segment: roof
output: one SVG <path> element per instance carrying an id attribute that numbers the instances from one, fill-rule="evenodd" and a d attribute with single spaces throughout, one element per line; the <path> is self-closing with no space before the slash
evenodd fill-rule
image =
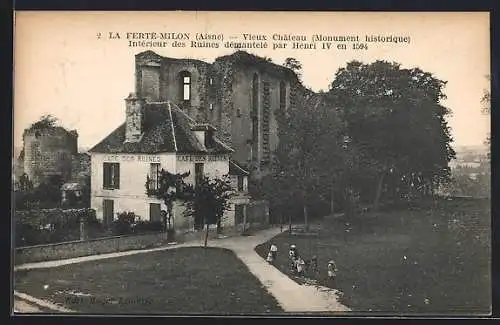
<path id="1" fill-rule="evenodd" d="M 139 141 L 135 142 L 125 142 L 125 135 L 126 123 L 124 122 L 113 131 L 104 139 L 88 151 L 91 153 L 142 153 L 147 154 L 172 152 L 185 153 L 223 154 L 233 152 L 233 149 L 228 146 L 214 136 L 215 147 L 206 149 L 205 144 L 199 141 L 192 129 L 197 123 L 176 105 L 170 102 L 163 102 L 161 103 L 146 103 L 144 124 L 145 130 Z"/>
<path id="2" fill-rule="evenodd" d="M 229 163 L 229 173 L 230 175 L 241 176 L 248 176 L 249 174 L 249 172 L 243 168 L 243 167 L 233 160 L 230 160 Z"/>

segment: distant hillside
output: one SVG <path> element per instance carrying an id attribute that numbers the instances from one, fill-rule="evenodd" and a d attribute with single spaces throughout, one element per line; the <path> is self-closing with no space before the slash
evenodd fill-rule
<path id="1" fill-rule="evenodd" d="M 468 146 L 458 146 L 454 147 L 455 150 L 457 154 L 464 154 L 468 153 L 479 154 L 484 154 L 488 152 L 489 150 L 489 148 L 485 145 L 470 145 Z"/>

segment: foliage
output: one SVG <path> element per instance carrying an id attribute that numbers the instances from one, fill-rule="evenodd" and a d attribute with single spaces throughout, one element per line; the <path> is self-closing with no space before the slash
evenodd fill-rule
<path id="1" fill-rule="evenodd" d="M 302 72 L 302 65 L 299 60 L 295 59 L 296 58 L 288 57 L 290 58 L 286 58 L 283 65 L 284 66 L 292 70 L 299 78 L 300 79 Z"/>
<path id="2" fill-rule="evenodd" d="M 193 194 L 192 199 L 185 202 L 186 209 L 184 213 L 185 216 L 192 217 L 196 220 L 201 220 L 203 225 L 217 224 L 219 231 L 221 219 L 223 216 L 225 211 L 229 209 L 230 205 L 229 201 L 233 193 L 229 176 L 225 175 L 220 178 L 213 178 L 205 177 L 197 183 L 193 189 Z"/>
<path id="3" fill-rule="evenodd" d="M 491 92 L 488 90 L 484 90 L 484 93 L 482 99 L 481 97 L 482 110 L 483 114 L 487 115 L 491 114 Z M 485 141 L 485 145 L 490 146 L 491 142 L 491 136 L 489 132 L 487 138 Z M 489 151 L 487 155 L 490 160 L 491 154 Z M 488 75 L 488 80 L 492 79 Z"/>
<path id="4" fill-rule="evenodd" d="M 57 208 L 58 209 L 46 209 L 26 211 L 14 211 L 14 218 L 16 247 L 52 243 L 76 240 L 80 239 L 80 223 L 81 217 L 85 219 L 91 231 L 100 228 L 100 223 L 96 217 L 95 210 L 91 209 L 71 209 L 65 210 Z"/>
<path id="5" fill-rule="evenodd" d="M 166 170 L 162 169 L 159 172 L 158 186 L 155 188 L 151 188 L 151 180 L 149 176 L 147 176 L 145 187 L 146 187 L 146 195 L 157 197 L 163 201 L 167 208 L 167 216 L 168 228 L 169 230 L 172 216 L 174 202 L 178 200 L 184 201 L 192 199 L 193 187 L 185 182 L 184 179 L 190 175 L 190 172 L 174 174 Z"/>
<path id="6" fill-rule="evenodd" d="M 430 194 L 439 184 L 449 179 L 450 175 L 448 163 L 456 154 L 451 146 L 452 138 L 445 117 L 450 111 L 438 103 L 446 98 L 442 90 L 447 83 L 418 68 L 402 69 L 399 64 L 382 61 L 366 64 L 356 61 L 352 61 L 338 71 L 328 94 L 341 108 L 342 119 L 345 123 L 347 135 L 350 141 L 350 149 L 357 154 L 352 177 L 364 180 L 352 183 L 363 184 L 371 183 L 371 192 L 356 186 L 357 193 L 368 192 L 377 206 L 382 192 L 396 197 L 401 190 L 420 193 L 422 195 Z M 402 183 L 406 177 L 409 188 Z"/>
<path id="7" fill-rule="evenodd" d="M 112 231 L 114 235 L 119 235 L 142 234 L 152 232 L 160 232 L 164 230 L 164 226 L 161 221 L 157 221 L 141 220 L 141 217 L 137 215 L 133 212 L 122 212 L 117 214 L 117 218 L 113 220 L 112 227 Z"/>
<path id="8" fill-rule="evenodd" d="M 15 204 L 16 210 L 25 210 L 45 208 L 52 208 L 59 207 L 61 202 L 61 186 L 63 181 L 60 175 L 52 175 L 48 180 L 41 183 L 38 187 L 34 188 L 32 182 L 28 179 L 27 175 L 23 175 L 20 180 L 20 186 L 19 190 L 14 192 Z"/>
<path id="9" fill-rule="evenodd" d="M 343 138 L 342 133 L 343 129 L 342 124 L 337 115 L 334 104 L 322 95 L 313 95 L 295 110 L 291 110 L 287 115 L 283 112 L 276 112 L 279 127 L 278 132 L 280 141 L 276 150 L 272 164 L 272 175 L 264 179 L 265 198 L 269 200 L 272 206 L 297 205 L 307 209 L 309 201 L 316 199 L 320 196 L 329 197 L 329 193 L 335 189 L 338 184 L 338 180 L 344 171 L 342 145 Z"/>
<path id="10" fill-rule="evenodd" d="M 29 128 L 31 130 L 41 130 L 52 129 L 56 127 L 58 122 L 57 118 L 49 114 L 50 115 L 45 115 L 41 116 L 39 120 L 31 124 Z"/>
<path id="11" fill-rule="evenodd" d="M 135 224 L 140 218 L 139 216 L 135 215 L 135 213 L 133 212 L 120 212 L 122 213 L 117 213 L 117 217 L 114 221 L 113 219 L 112 227 L 113 233 L 116 235 L 122 235 L 131 234 L 133 231 L 133 227 Z"/>

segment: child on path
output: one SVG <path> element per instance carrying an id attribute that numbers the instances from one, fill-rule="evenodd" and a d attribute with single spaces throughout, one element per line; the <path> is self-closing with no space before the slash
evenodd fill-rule
<path id="1" fill-rule="evenodd" d="M 297 273 L 299 276 L 303 276 L 305 271 L 305 262 L 302 258 L 298 257 L 296 260 L 296 265 Z"/>
<path id="2" fill-rule="evenodd" d="M 291 268 L 292 270 L 296 270 L 296 263 L 299 256 L 298 257 L 298 252 L 295 245 L 292 244 L 290 247 L 289 254 Z"/>
<path id="3" fill-rule="evenodd" d="M 276 245 L 273 243 L 270 248 L 270 252 L 272 256 L 273 260 L 276 260 L 277 254 L 278 249 Z"/>
<path id="4" fill-rule="evenodd" d="M 268 261 L 266 262 L 272 263 L 274 259 L 273 260 L 273 256 L 271 252 L 272 251 L 270 251 L 267 256 L 266 260 Z"/>
<path id="5" fill-rule="evenodd" d="M 338 272 L 335 262 L 336 261 L 330 260 L 328 263 L 327 269 L 328 273 L 328 281 L 331 286 L 336 287 L 336 276 L 337 270 Z"/>

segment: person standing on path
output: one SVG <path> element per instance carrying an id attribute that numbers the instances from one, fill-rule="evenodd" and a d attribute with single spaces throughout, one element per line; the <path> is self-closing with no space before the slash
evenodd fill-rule
<path id="1" fill-rule="evenodd" d="M 277 254 L 278 249 L 276 245 L 273 243 L 270 248 L 270 252 L 273 258 L 273 260 L 276 260 Z"/>
<path id="2" fill-rule="evenodd" d="M 327 269 L 328 277 L 328 282 L 330 286 L 336 288 L 337 284 L 336 283 L 336 275 L 338 270 L 337 269 L 336 264 L 334 260 L 330 260 L 328 263 Z"/>

